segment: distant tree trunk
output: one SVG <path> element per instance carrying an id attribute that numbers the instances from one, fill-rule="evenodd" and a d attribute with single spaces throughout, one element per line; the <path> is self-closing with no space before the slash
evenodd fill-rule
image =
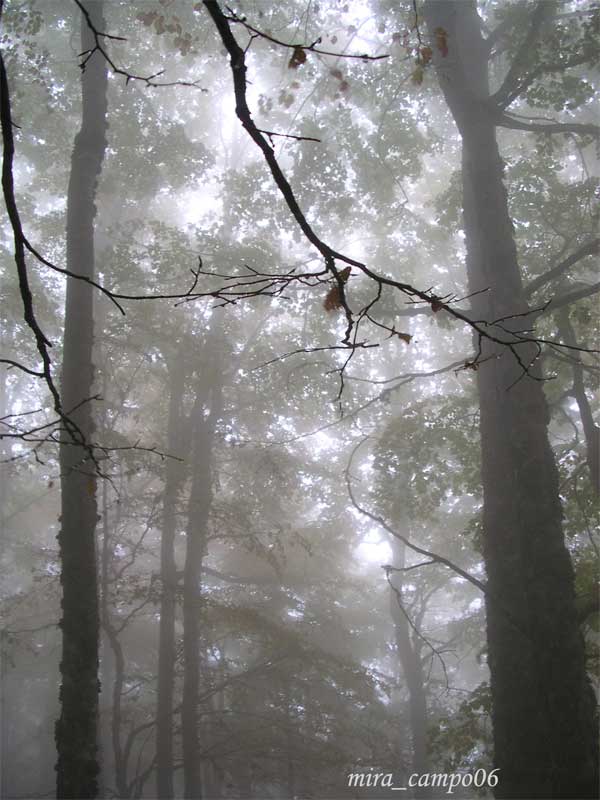
<path id="1" fill-rule="evenodd" d="M 96 478 L 94 466 L 86 449 L 69 442 L 60 447 L 61 487 L 62 491 L 61 528 L 58 539 L 61 560 L 62 612 L 61 711 L 55 733 L 58 755 L 57 768 L 57 798 L 94 798 L 97 793 L 98 644 L 99 624 L 95 543 L 96 509 Z M 82 75 L 82 124 L 74 142 L 67 202 L 67 269 L 89 278 L 94 278 L 94 241 L 95 193 L 106 146 L 107 72 L 103 57 L 98 52 L 90 58 Z M 67 284 L 62 380 L 62 406 L 88 442 L 94 430 L 90 401 L 93 381 L 92 351 L 93 333 L 93 289 L 84 282 L 69 278 Z M 97 28 L 105 30 L 101 2 L 88 2 L 86 6 Z M 82 16 L 81 50 L 86 51 L 94 47 L 94 40 Z"/>
<path id="2" fill-rule="evenodd" d="M 213 333 L 206 348 L 208 363 L 199 371 L 197 395 L 192 414 L 191 426 L 192 432 L 191 482 L 186 541 L 186 556 L 184 570 L 183 606 L 184 634 L 184 678 L 182 708 L 182 733 L 184 784 L 184 797 L 190 800 L 200 800 L 203 795 L 199 735 L 198 707 L 200 668 L 200 633 L 202 564 L 207 548 L 207 526 L 212 498 L 212 456 L 215 426 L 221 414 L 222 390 L 218 347 Z"/>
<path id="3" fill-rule="evenodd" d="M 173 700 L 176 656 L 175 629 L 176 598 L 178 581 L 174 547 L 177 522 L 177 505 L 185 477 L 185 466 L 173 457 L 166 460 L 166 469 L 161 540 L 161 594 L 159 636 L 159 656 L 157 686 L 157 709 L 156 738 L 157 766 L 157 796 L 163 800 L 168 800 L 174 796 L 173 776 L 174 771 L 173 750 Z M 184 430 L 183 398 L 186 377 L 185 364 L 185 355 L 182 350 L 167 362 L 170 390 L 167 439 L 167 453 L 181 459 L 186 449 Z"/>
<path id="4" fill-rule="evenodd" d="M 122 718 L 122 709 L 121 705 L 125 675 L 125 658 L 119 637 L 110 622 L 106 627 L 106 631 L 114 659 L 114 679 L 112 689 L 111 737 L 114 766 L 114 785 L 119 797 L 124 798 L 129 796 L 127 781 L 127 765 L 121 742 Z"/>
<path id="5" fill-rule="evenodd" d="M 427 773 L 427 702 L 419 647 L 413 642 L 407 617 L 399 604 L 399 596 L 391 589 L 390 596 L 391 614 L 394 626 L 398 655 L 409 696 L 409 714 L 412 744 L 412 753 L 411 772 L 421 774 Z M 400 568 L 405 565 L 405 545 L 395 538 L 391 541 L 393 556 L 393 566 Z M 402 589 L 402 573 L 395 573 L 389 579 L 401 597 Z M 420 787 L 415 790 L 415 797 L 426 798 L 431 795 L 428 787 Z"/>
<path id="6" fill-rule="evenodd" d="M 283 674 L 282 679 L 282 692 L 285 704 L 285 751 L 286 773 L 285 779 L 286 791 L 286 796 L 292 800 L 297 796 L 296 789 L 297 780 L 296 773 L 296 750 L 294 733 L 295 729 L 293 714 L 293 697 L 291 681 L 289 674 Z"/>
<path id="7" fill-rule="evenodd" d="M 596 495 L 600 495 L 600 429 L 595 423 L 592 408 L 587 396 L 584 378 L 584 370 L 579 353 L 575 350 L 570 356 L 572 363 L 573 384 L 572 391 L 572 396 L 577 403 L 586 444 L 586 460 L 588 465 L 592 487 Z M 571 323 L 568 308 L 563 308 L 558 316 L 558 331 L 564 343 L 574 347 L 578 345 L 573 327 Z"/>
<path id="8" fill-rule="evenodd" d="M 497 798 L 589 798 L 598 796 L 597 754 L 598 748 L 594 697 L 585 671 L 584 650 L 576 613 L 572 564 L 564 544 L 556 467 L 547 436 L 548 414 L 541 383 L 526 376 L 515 383 L 522 373 L 512 353 L 483 340 L 483 357 L 495 353 L 495 357 L 481 364 L 477 372 L 481 417 L 482 477 L 484 496 L 484 555 L 490 592 L 486 598 L 488 650 L 492 692 L 495 762 L 499 775 Z M 445 58 L 436 53 L 439 81 L 462 138 L 463 202 L 470 292 L 486 291 L 472 297 L 473 318 L 491 321 L 527 311 L 508 208 L 502 165 L 496 141 L 494 116 L 488 105 L 487 55 L 475 2 L 428 0 L 423 7 L 430 35 L 439 27 L 447 33 L 448 53 Z M 522 317 L 504 322 L 507 327 L 526 329 L 528 321 Z M 530 347 L 519 347 L 519 354 L 526 364 L 532 356 Z"/>
<path id="9" fill-rule="evenodd" d="M 114 771 L 113 757 L 109 758 L 108 754 L 112 749 L 113 691 L 115 680 L 115 661 L 106 629 L 107 624 L 110 624 L 109 597 L 110 575 L 110 533 L 108 527 L 109 514 L 108 503 L 108 485 L 104 481 L 101 493 L 102 543 L 100 551 L 100 618 L 101 630 L 100 653 L 101 679 L 100 712 L 101 723 L 99 735 L 101 754 L 101 796 L 103 789 L 110 785 Z M 103 378 L 102 396 L 106 399 L 107 377 L 104 371 Z M 106 418 L 102 429 L 106 431 Z"/>

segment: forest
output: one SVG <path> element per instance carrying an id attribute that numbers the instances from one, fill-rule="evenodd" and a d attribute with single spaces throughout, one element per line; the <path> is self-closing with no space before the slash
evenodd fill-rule
<path id="1" fill-rule="evenodd" d="M 369 798 L 599 798 L 598 694 L 600 690 L 600 418 L 599 414 L 600 4 L 594 0 L 280 0 L 0 0 L 0 104 L 3 213 L 0 249 L 0 798 L 110 798 L 297 800 Z"/>

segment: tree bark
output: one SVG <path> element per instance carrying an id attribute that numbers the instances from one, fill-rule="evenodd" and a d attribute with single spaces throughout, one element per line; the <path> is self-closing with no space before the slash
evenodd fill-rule
<path id="1" fill-rule="evenodd" d="M 176 656 L 175 623 L 177 584 L 178 580 L 174 548 L 177 519 L 177 505 L 185 477 L 185 468 L 180 461 L 169 458 L 166 463 L 166 468 L 161 541 L 161 595 L 159 637 L 159 655 L 157 689 L 156 751 L 157 755 L 157 795 L 163 800 L 168 800 L 174 796 L 173 776 L 174 772 L 173 747 L 173 700 Z M 186 374 L 183 352 L 178 352 L 168 364 L 170 395 L 168 416 L 167 451 L 171 455 L 181 458 L 185 449 L 183 402 Z"/>
<path id="2" fill-rule="evenodd" d="M 57 798 L 94 798 L 97 793 L 98 642 L 99 628 L 95 542 L 96 510 L 96 472 L 87 449 L 69 442 L 60 447 L 61 487 L 62 491 L 61 528 L 58 539 L 61 560 L 62 610 L 61 712 L 55 732 L 58 755 L 57 768 Z M 67 202 L 67 269 L 90 279 L 94 278 L 94 243 L 95 193 L 106 146 L 107 70 L 102 56 L 97 52 L 90 59 L 82 76 L 82 124 L 74 142 Z M 93 380 L 92 352 L 93 334 L 93 305 L 92 288 L 82 281 L 68 277 L 67 285 L 62 380 L 62 406 L 89 443 L 94 428 L 90 403 Z M 101 1 L 85 4 L 97 28 L 104 31 Z M 81 51 L 92 49 L 95 43 L 82 16 Z"/>
<path id="3" fill-rule="evenodd" d="M 484 496 L 484 555 L 490 591 L 486 599 L 488 648 L 491 679 L 495 766 L 500 770 L 496 798 L 592 798 L 598 793 L 597 744 L 594 697 L 585 671 L 584 648 L 576 614 L 573 570 L 563 536 L 556 466 L 547 435 L 548 414 L 541 383 L 526 375 L 520 381 L 521 369 L 511 353 L 483 341 L 483 356 L 496 356 L 480 365 L 477 375 L 481 414 L 482 477 Z M 463 202 L 469 291 L 488 290 L 472 298 L 473 317 L 490 320 L 527 311 L 495 134 L 494 115 L 488 108 L 487 53 L 474 1 L 428 0 L 423 8 L 430 35 L 439 27 L 447 33 L 448 55 L 435 54 L 440 85 L 462 137 Z M 532 356 L 531 348 L 519 346 L 519 354 L 526 364 Z M 527 318 L 512 320 L 513 329 L 527 327 Z"/>

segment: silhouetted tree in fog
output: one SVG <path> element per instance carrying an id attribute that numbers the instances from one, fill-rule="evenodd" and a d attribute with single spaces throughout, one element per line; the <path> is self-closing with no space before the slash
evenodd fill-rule
<path id="1" fill-rule="evenodd" d="M 531 343 L 518 346 L 518 357 L 532 369 L 526 377 L 514 356 L 485 340 L 480 343 L 485 360 L 476 371 L 480 402 L 483 492 L 483 549 L 488 579 L 486 598 L 495 759 L 501 777 L 495 796 L 509 798 L 596 798 L 598 787 L 598 736 L 595 698 L 586 672 L 583 641 L 576 612 L 573 570 L 563 535 L 557 471 L 547 432 L 549 416 L 537 364 L 538 348 Z M 532 3 L 525 33 L 501 87 L 492 95 L 487 74 L 490 45 L 483 36 L 475 2 L 428 0 L 423 7 L 431 40 L 444 36 L 448 52 L 434 54 L 440 85 L 462 138 L 462 186 L 469 286 L 474 318 L 503 321 L 508 330 L 520 331 L 535 325 L 535 313 L 529 310 L 519 266 L 503 177 L 503 165 L 496 139 L 497 126 L 512 126 L 504 111 L 530 84 L 536 75 L 567 67 L 569 61 L 545 61 L 552 55 L 541 47 L 558 6 L 550 2 Z M 576 63 L 591 57 L 589 42 L 583 41 Z M 543 123 L 530 129 L 544 131 Z M 560 130 L 571 131 L 567 122 Z"/>
<path id="2" fill-rule="evenodd" d="M 94 376 L 92 354 L 94 326 L 93 313 L 93 287 L 86 282 L 69 277 L 67 284 L 61 390 L 61 404 L 86 441 L 77 447 L 74 441 L 65 441 L 60 448 L 61 484 L 61 529 L 58 537 L 61 561 L 62 607 L 61 714 L 56 726 L 57 764 L 57 798 L 96 797 L 98 768 L 97 745 L 99 612 L 98 607 L 95 533 L 97 513 L 96 498 L 97 465 L 92 460 L 89 445 L 94 428 L 91 399 Z M 67 202 L 67 268 L 72 272 L 94 280 L 94 242 L 95 194 L 106 145 L 107 65 L 98 52 L 90 57 L 82 72 L 82 122 L 73 147 Z M 81 16 L 81 51 L 91 51 L 94 41 L 88 23 Z M 86 7 L 97 27 L 104 28 L 101 2 L 91 2 Z"/>

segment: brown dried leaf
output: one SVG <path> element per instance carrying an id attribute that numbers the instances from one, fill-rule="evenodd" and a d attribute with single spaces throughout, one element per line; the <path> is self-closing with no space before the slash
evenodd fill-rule
<path id="1" fill-rule="evenodd" d="M 331 311 L 336 310 L 342 307 L 341 298 L 339 288 L 337 285 L 331 288 L 327 294 L 324 301 L 323 306 L 327 312 Z"/>
<path id="2" fill-rule="evenodd" d="M 300 65 L 306 63 L 307 57 L 305 50 L 299 46 L 295 46 L 293 52 L 293 53 L 288 64 L 288 68 L 293 69 L 297 69 Z"/>
<path id="3" fill-rule="evenodd" d="M 420 49 L 420 57 L 422 65 L 428 65 L 431 60 L 433 55 L 433 51 L 431 47 L 426 46 Z"/>
<path id="4" fill-rule="evenodd" d="M 403 340 L 406 344 L 410 344 L 413 337 L 409 334 L 401 332 L 395 332 L 398 337 Z"/>

